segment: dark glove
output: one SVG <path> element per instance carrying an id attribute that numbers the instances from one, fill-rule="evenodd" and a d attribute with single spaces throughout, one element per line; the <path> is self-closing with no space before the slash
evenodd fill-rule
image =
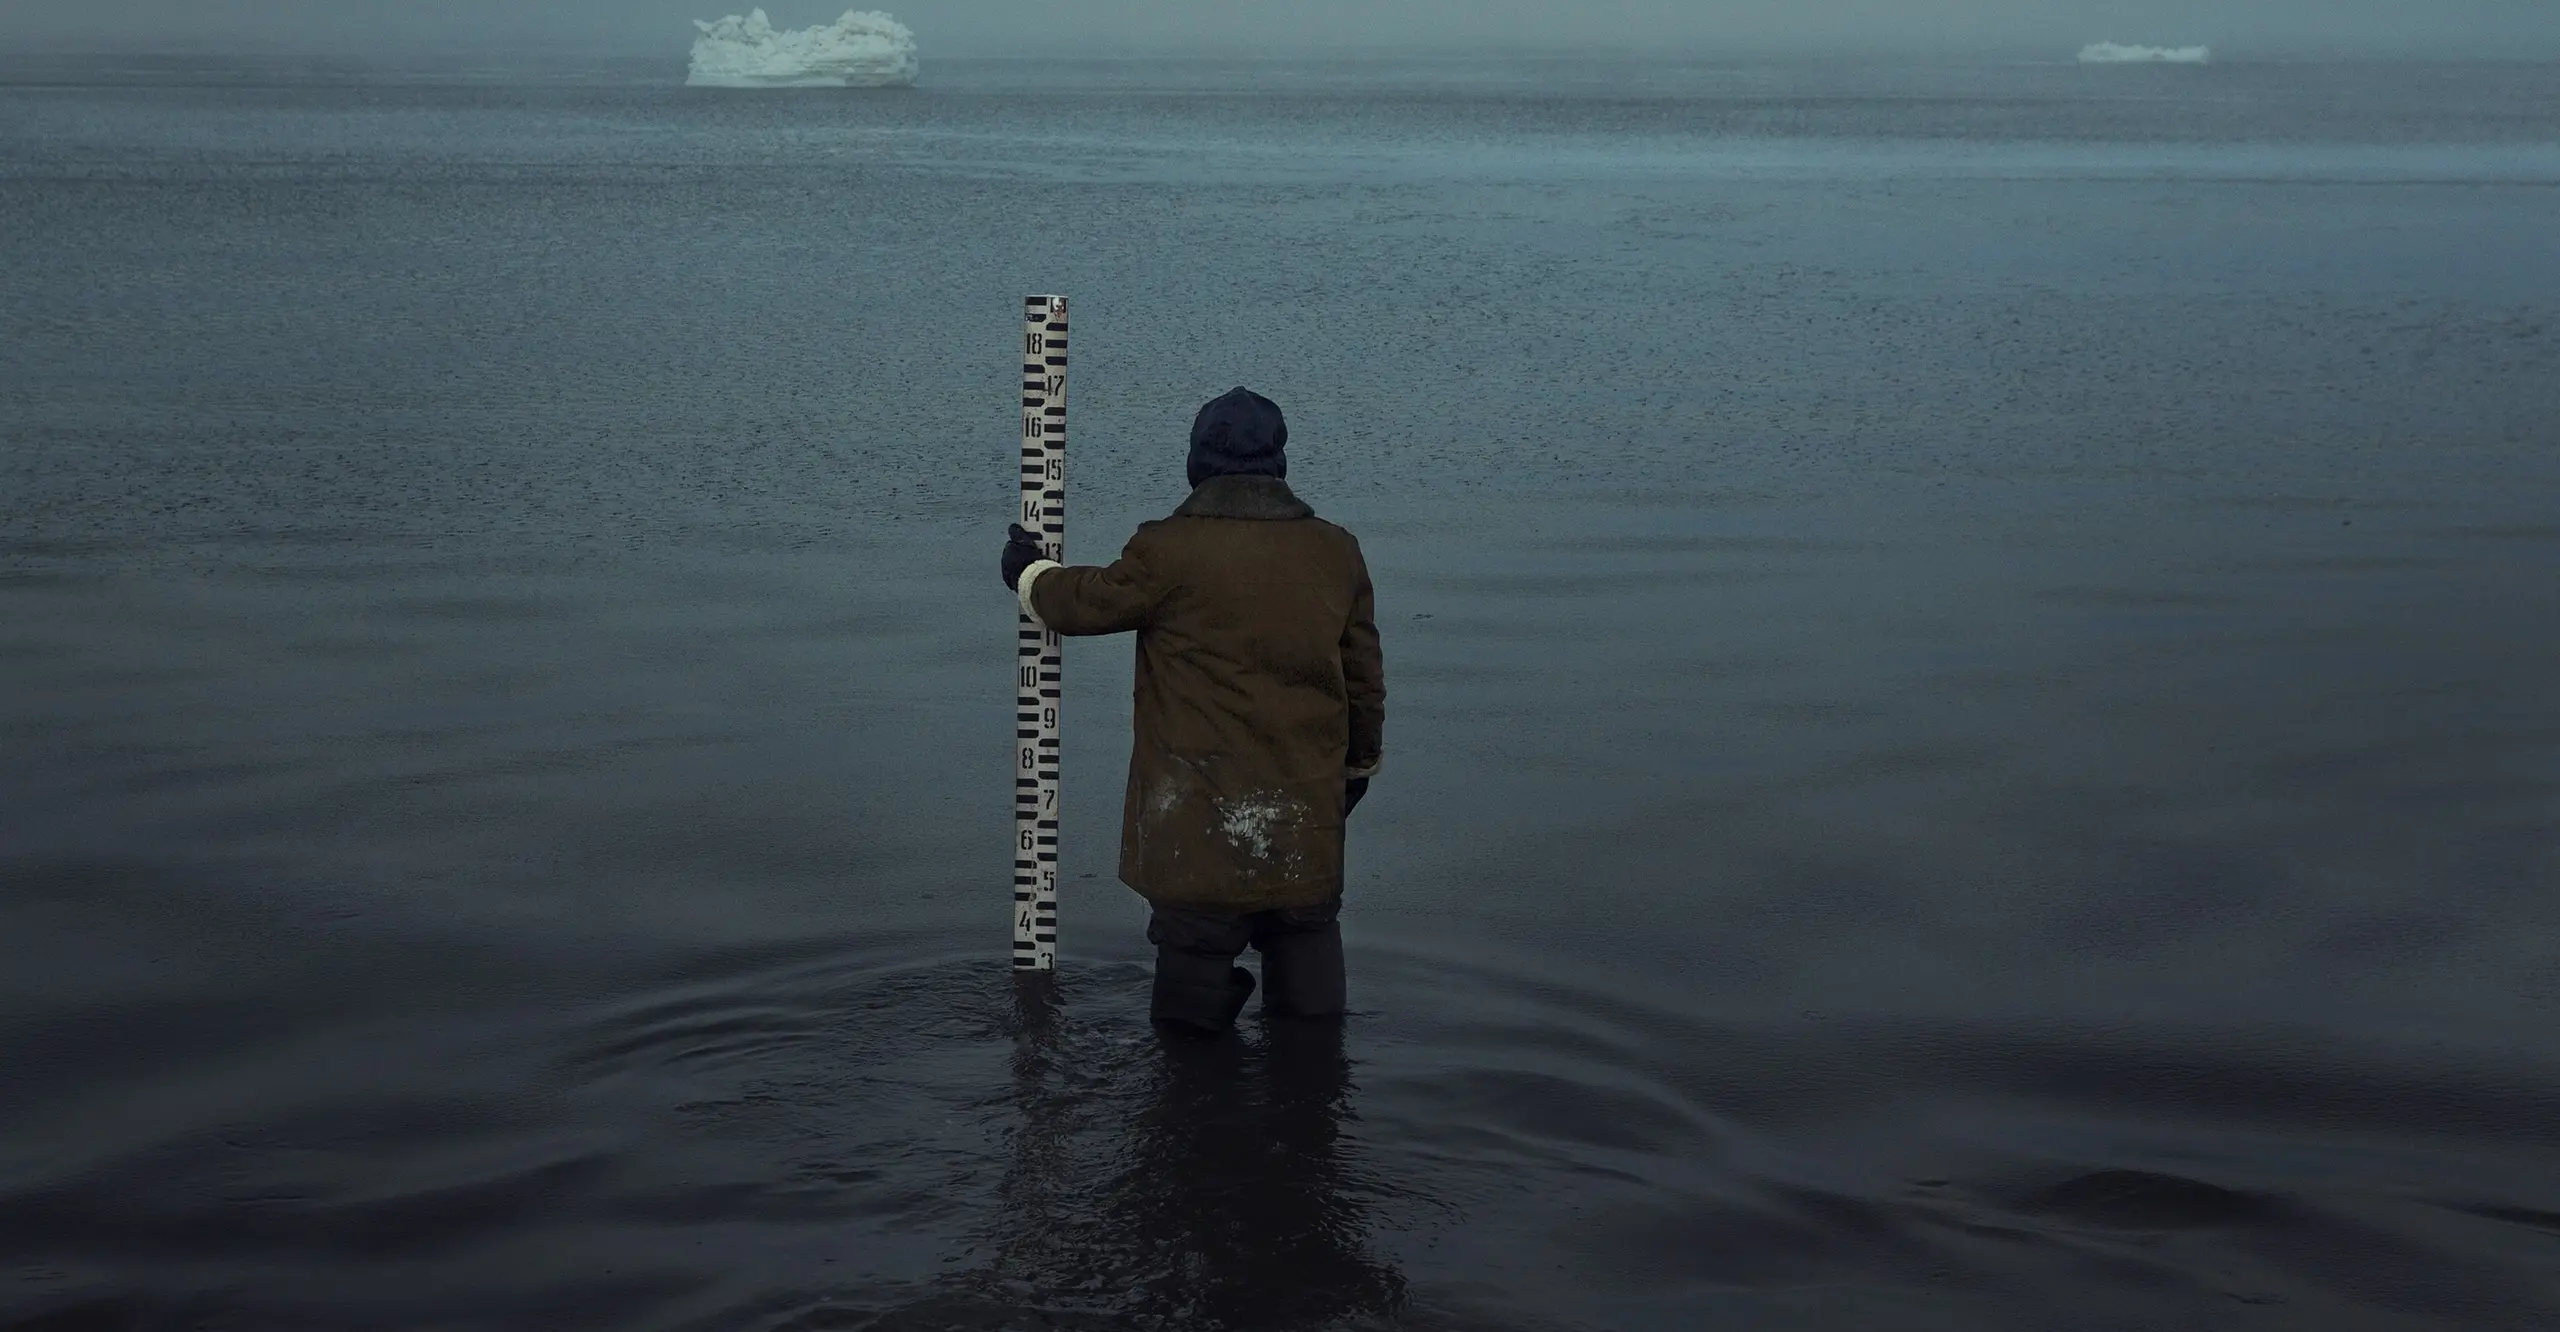
<path id="1" fill-rule="evenodd" d="M 1017 589 L 1021 575 L 1028 566 L 1044 557 L 1043 551 L 1036 537 L 1017 523 L 1009 526 L 1008 539 L 1001 558 L 1001 571 L 1003 580 L 1008 589 Z"/>
<path id="2" fill-rule="evenodd" d="M 1372 778 L 1364 777 L 1347 778 L 1344 811 L 1346 819 L 1350 813 L 1365 796 Z"/>

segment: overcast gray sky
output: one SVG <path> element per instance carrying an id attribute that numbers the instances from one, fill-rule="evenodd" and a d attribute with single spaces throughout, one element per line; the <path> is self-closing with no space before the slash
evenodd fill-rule
<path id="1" fill-rule="evenodd" d="M 1047 46 L 1087 53 L 1220 49 L 1288 52 L 1448 48 L 1669 49 L 1702 55 L 1760 50 L 1901 47 L 2067 51 L 2094 39 L 2149 44 L 2213 44 L 2234 56 L 2396 53 L 2560 56 L 2560 0 L 885 0 L 884 6 L 917 31 L 924 55 L 1028 54 Z M 536 44 L 548 49 L 624 54 L 664 48 L 679 58 L 692 33 L 687 21 L 746 9 L 747 0 L 0 0 L 0 49 L 75 47 L 169 49 L 305 47 L 347 51 Z M 772 0 L 763 7 L 783 27 L 826 21 L 844 9 L 842 0 Z"/>

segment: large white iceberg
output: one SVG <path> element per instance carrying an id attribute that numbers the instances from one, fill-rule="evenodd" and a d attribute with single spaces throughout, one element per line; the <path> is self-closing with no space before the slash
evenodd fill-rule
<path id="1" fill-rule="evenodd" d="M 743 16 L 731 15 L 715 21 L 694 21 L 699 33 L 692 48 L 687 85 L 725 87 L 875 87 L 912 85 L 919 72 L 913 32 L 888 14 L 874 11 L 847 11 L 831 25 L 786 31 L 776 30 L 760 7 Z"/>
<path id="2" fill-rule="evenodd" d="M 2112 42 L 2097 42 L 2084 47 L 2079 54 L 2079 62 L 2097 64 L 2143 63 L 2204 64 L 2210 62 L 2210 47 L 2196 46 L 2173 48 L 2119 44 Z"/>

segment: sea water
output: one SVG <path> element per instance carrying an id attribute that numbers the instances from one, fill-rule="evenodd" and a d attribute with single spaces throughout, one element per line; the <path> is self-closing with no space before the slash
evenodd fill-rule
<path id="1" fill-rule="evenodd" d="M 0 86 L 0 1266 L 0 1320 L 87 1327 L 2480 1328 L 2560 1322 L 2560 176 L 2560 69 L 2529 65 L 2050 64 L 935 64 L 913 91 L 705 94 L 659 66 L 548 72 L 14 60 Z M 1054 290 L 1075 301 L 1068 553 L 1095 561 L 1178 501 L 1192 408 L 1240 382 L 1287 410 L 1293 486 L 1365 542 L 1388 663 L 1387 763 L 1349 835 L 1354 1015 L 1338 1038 L 1250 1020 L 1234 1043 L 1162 1049 L 1146 1027 L 1143 904 L 1112 881 L 1130 677 L 1125 640 L 1068 646 L 1061 972 L 1020 991 L 1008 969 L 1012 603 L 994 570 L 1013 496 L 1017 301 Z"/>

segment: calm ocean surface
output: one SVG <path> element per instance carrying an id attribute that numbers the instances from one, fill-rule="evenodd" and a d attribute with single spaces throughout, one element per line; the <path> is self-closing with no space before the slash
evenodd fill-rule
<path id="1" fill-rule="evenodd" d="M 2407 1329 L 2560 1327 L 2560 67 L 2524 65 L 937 65 L 903 94 L 689 92 L 655 66 L 553 74 L 0 59 L 0 1327 L 106 1329 Z M 1337 1041 L 1251 1022 L 1238 1042 L 1166 1051 L 1146 1027 L 1142 903 L 1112 880 L 1130 659 L 1125 640 L 1069 648 L 1063 961 L 1052 989 L 1008 973 L 1012 607 L 992 568 L 1012 500 L 1018 298 L 1055 289 L 1075 300 L 1069 550 L 1095 560 L 1177 501 L 1190 410 L 1242 382 L 1289 410 L 1293 483 L 1368 546 L 1389 662 L 1388 768 L 1352 825 L 1354 1018 Z"/>

